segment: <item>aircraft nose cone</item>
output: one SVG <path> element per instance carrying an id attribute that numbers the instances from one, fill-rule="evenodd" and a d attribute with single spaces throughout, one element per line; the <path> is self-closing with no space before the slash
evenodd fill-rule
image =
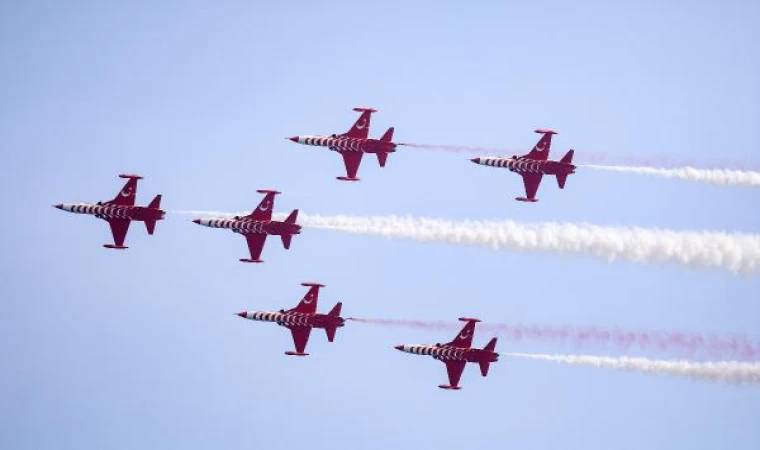
<path id="1" fill-rule="evenodd" d="M 400 351 L 403 351 L 404 350 L 404 346 L 402 345 L 396 345 L 394 348 Z"/>
<path id="2" fill-rule="evenodd" d="M 236 313 L 236 315 L 243 318 L 247 318 L 247 312 L 245 311 L 241 311 L 243 312 Z"/>
<path id="3" fill-rule="evenodd" d="M 469 160 L 472 162 L 478 164 L 480 164 L 480 158 L 473 158 Z"/>
<path id="4" fill-rule="evenodd" d="M 285 138 L 287 139 L 297 143 L 299 138 L 298 136 L 292 136 L 294 137 Z"/>
<path id="5" fill-rule="evenodd" d="M 63 209 L 63 205 L 61 204 L 56 204 L 52 206 L 56 208 L 59 209 Z"/>
<path id="6" fill-rule="evenodd" d="M 200 226 L 201 220 L 201 219 L 194 219 L 192 222 L 196 224 L 199 224 Z"/>

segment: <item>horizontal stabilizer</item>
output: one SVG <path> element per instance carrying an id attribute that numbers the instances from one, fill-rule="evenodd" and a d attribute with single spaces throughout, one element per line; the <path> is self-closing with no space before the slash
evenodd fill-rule
<path id="1" fill-rule="evenodd" d="M 285 354 L 291 356 L 308 356 L 309 354 L 304 352 L 290 351 L 286 351 Z"/>
<path id="2" fill-rule="evenodd" d="M 145 223 L 146 229 L 149 235 L 153 235 L 155 230 L 156 222 L 155 220 L 147 220 L 143 223 Z"/>
<path id="3" fill-rule="evenodd" d="M 459 386 L 441 385 L 437 386 L 442 389 L 451 390 L 459 390 L 462 388 Z"/>
<path id="4" fill-rule="evenodd" d="M 539 200 L 536 198 L 532 198 L 519 197 L 515 198 L 515 200 L 523 202 L 536 202 Z"/>
<path id="5" fill-rule="evenodd" d="M 128 247 L 123 245 L 105 244 L 104 243 L 103 247 L 111 249 L 127 249 Z"/>
<path id="6" fill-rule="evenodd" d="M 143 178 L 142 176 L 134 174 L 119 174 L 120 179 L 121 178 L 128 179 L 136 179 L 138 180 Z"/>
<path id="7" fill-rule="evenodd" d="M 372 113 L 377 112 L 377 110 L 373 108 L 365 107 L 355 107 L 354 106 L 353 111 L 360 112 L 368 112 Z"/>
<path id="8" fill-rule="evenodd" d="M 557 174 L 556 176 L 557 178 L 557 182 L 560 189 L 564 189 L 565 184 L 567 179 L 567 174 L 563 174 L 565 173 L 561 174 Z"/>
<path id="9" fill-rule="evenodd" d="M 261 259 L 255 259 L 243 258 L 238 261 L 249 263 L 260 263 L 265 262 Z"/>
<path id="10" fill-rule="evenodd" d="M 489 370 L 490 364 L 491 363 L 483 361 L 479 363 L 480 367 L 480 370 L 483 377 L 487 376 Z"/>

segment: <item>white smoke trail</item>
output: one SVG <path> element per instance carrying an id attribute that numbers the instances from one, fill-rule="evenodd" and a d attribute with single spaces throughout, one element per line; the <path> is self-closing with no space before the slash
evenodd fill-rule
<path id="1" fill-rule="evenodd" d="M 620 357 L 605 357 L 585 355 L 558 355 L 514 353 L 500 353 L 500 355 L 538 360 L 550 361 L 574 365 L 585 365 L 597 367 L 636 371 L 646 373 L 685 376 L 695 379 L 736 383 L 760 383 L 760 363 L 728 361 L 696 362 L 651 360 L 646 358 Z"/>
<path id="2" fill-rule="evenodd" d="M 716 268 L 750 274 L 760 269 L 760 235 L 753 234 L 705 231 L 680 231 L 634 227 L 606 227 L 589 224 L 553 223 L 524 224 L 514 221 L 449 221 L 436 219 L 392 216 L 358 217 L 340 215 L 325 216 L 300 213 L 298 223 L 306 227 L 334 230 L 354 234 L 384 237 L 390 239 L 406 239 L 424 242 L 439 242 L 467 246 L 483 247 L 503 251 L 535 251 L 562 254 L 587 254 L 609 261 L 624 260 L 642 263 L 672 263 L 687 267 Z M 200 216 L 233 216 L 237 213 L 215 211 L 170 211 L 176 214 L 186 214 Z M 272 216 L 280 221 L 286 216 L 282 213 Z"/>
<path id="3" fill-rule="evenodd" d="M 504 251 L 537 251 L 564 254 L 587 254 L 610 261 L 623 260 L 644 263 L 673 263 L 689 267 L 719 268 L 736 272 L 752 273 L 760 269 L 760 235 L 702 231 L 679 231 L 630 227 L 605 227 L 588 224 L 552 223 L 525 224 L 513 221 L 464 221 L 458 222 L 424 218 L 388 216 L 382 217 L 365 217 L 302 215 L 299 221 L 303 226 L 341 231 L 354 234 L 379 236 L 391 239 L 409 239 L 424 242 L 440 242 L 459 245 L 483 247 Z"/>
<path id="4" fill-rule="evenodd" d="M 692 167 L 674 168 L 663 168 L 628 166 L 584 165 L 580 167 L 617 172 L 633 173 L 679 179 L 689 181 L 707 183 L 722 186 L 733 185 L 750 186 L 760 186 L 760 172 L 754 171 L 719 169 L 700 169 Z"/>

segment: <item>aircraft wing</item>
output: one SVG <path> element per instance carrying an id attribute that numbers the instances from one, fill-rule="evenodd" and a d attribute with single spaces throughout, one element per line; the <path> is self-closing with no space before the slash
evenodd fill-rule
<path id="1" fill-rule="evenodd" d="M 139 177 L 135 176 L 130 178 L 129 178 L 121 190 L 116 195 L 112 200 L 105 202 L 107 204 L 113 205 L 130 206 L 134 206 L 136 200 L 137 184 Z"/>
<path id="2" fill-rule="evenodd" d="M 311 287 L 296 307 L 289 310 L 289 312 L 295 312 L 309 314 L 315 314 L 317 307 L 319 294 L 319 290 L 322 285 L 315 283 L 306 283 L 305 285 Z"/>
<path id="3" fill-rule="evenodd" d="M 266 240 L 267 234 L 247 234 L 245 235 L 251 256 L 251 260 L 258 262 L 261 262 L 260 257 Z"/>
<path id="4" fill-rule="evenodd" d="M 534 200 L 536 194 L 541 182 L 543 174 L 537 173 L 524 173 L 522 175 L 527 199 Z"/>
<path id="5" fill-rule="evenodd" d="M 131 221 L 128 219 L 107 219 L 108 224 L 109 223 L 113 237 L 115 245 L 119 247 L 123 246 L 129 227 Z"/>
<path id="6" fill-rule="evenodd" d="M 289 326 L 297 353 L 304 353 L 311 331 L 311 327 L 297 326 Z"/>
<path id="7" fill-rule="evenodd" d="M 366 108 L 357 108 L 356 111 L 362 111 L 362 113 L 355 123 L 347 133 L 343 134 L 344 138 L 345 137 L 360 139 L 366 139 L 368 136 L 370 125 L 371 115 L 374 110 Z"/>
<path id="8" fill-rule="evenodd" d="M 473 339 L 475 328 L 476 320 L 470 320 L 465 325 L 453 340 L 447 344 L 452 347 L 459 348 L 467 348 L 471 347 Z"/>
<path id="9" fill-rule="evenodd" d="M 455 361 L 445 361 L 446 366 L 448 374 L 449 382 L 449 387 L 452 388 L 457 389 L 460 380 L 464 369 L 467 362 L 460 360 Z"/>
<path id="10" fill-rule="evenodd" d="M 271 220 L 275 201 L 275 196 L 279 193 L 275 191 L 260 190 L 258 192 L 266 194 L 254 211 L 246 217 L 255 220 L 267 221 Z"/>
<path id="11" fill-rule="evenodd" d="M 339 152 L 343 158 L 347 174 L 347 178 L 351 179 L 355 179 L 363 156 L 363 152 L 355 151 L 348 152 Z"/>
<path id="12" fill-rule="evenodd" d="M 551 130 L 536 130 L 536 132 L 544 134 L 543 135 L 538 142 L 532 149 L 529 153 L 520 157 L 520 159 L 529 159 L 543 161 L 547 160 L 550 152 L 552 135 L 556 133 Z"/>

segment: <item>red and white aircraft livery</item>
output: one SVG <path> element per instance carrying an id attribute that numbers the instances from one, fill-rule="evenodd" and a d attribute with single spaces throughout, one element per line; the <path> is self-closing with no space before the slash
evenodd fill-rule
<path id="1" fill-rule="evenodd" d="M 517 197 L 516 201 L 533 202 L 539 201 L 535 196 L 541 182 L 543 175 L 555 175 L 560 189 L 564 189 L 565 183 L 568 175 L 574 173 L 576 167 L 572 163 L 574 151 L 570 150 L 560 161 L 548 161 L 552 135 L 557 134 L 554 130 L 538 129 L 534 131 L 543 135 L 539 141 L 528 154 L 521 156 L 514 156 L 510 158 L 496 157 L 480 157 L 469 160 L 477 164 L 496 167 L 507 168 L 511 171 L 520 174 L 523 178 L 526 193 L 526 197 Z"/>
<path id="2" fill-rule="evenodd" d="M 325 286 L 319 283 L 305 282 L 301 285 L 311 288 L 296 307 L 292 309 L 275 312 L 244 311 L 236 314 L 241 317 L 252 320 L 268 322 L 274 322 L 281 326 L 287 327 L 291 331 L 296 350 L 285 352 L 285 355 L 306 356 L 305 350 L 312 328 L 321 328 L 325 330 L 329 342 L 333 342 L 337 328 L 344 326 L 345 321 L 340 315 L 342 303 L 338 302 L 328 314 L 320 314 L 316 312 L 318 301 L 319 289 Z"/>
<path id="3" fill-rule="evenodd" d="M 161 195 L 156 196 L 147 207 L 135 206 L 137 187 L 137 181 L 143 177 L 136 175 L 119 174 L 120 178 L 129 179 L 114 199 L 106 202 L 88 203 L 73 203 L 52 205 L 56 208 L 74 213 L 93 215 L 108 222 L 112 232 L 114 244 L 104 244 L 105 248 L 120 249 L 129 248 L 124 243 L 131 221 L 144 221 L 148 234 L 153 235 L 157 220 L 163 220 L 166 212 L 160 209 Z"/>
<path id="4" fill-rule="evenodd" d="M 479 319 L 469 318 L 458 318 L 467 323 L 453 341 L 445 344 L 425 345 L 396 345 L 396 349 L 404 352 L 422 355 L 428 355 L 445 363 L 448 372 L 449 384 L 438 386 L 444 389 L 460 389 L 459 382 L 463 371 L 467 362 L 479 363 L 482 376 L 487 376 L 490 363 L 497 361 L 500 355 L 494 351 L 498 339 L 494 337 L 483 349 L 471 348 L 475 326 Z"/>
<path id="5" fill-rule="evenodd" d="M 264 261 L 260 257 L 268 235 L 280 235 L 285 249 L 289 249 L 293 235 L 300 234 L 301 226 L 296 223 L 298 209 L 292 211 L 290 215 L 282 222 L 272 220 L 275 196 L 281 192 L 271 190 L 257 190 L 258 193 L 266 194 L 264 198 L 252 213 L 246 216 L 238 216 L 222 218 L 200 218 L 192 221 L 197 224 L 213 228 L 229 229 L 244 236 L 247 241 L 251 257 L 240 259 L 241 262 L 260 263 Z"/>
<path id="6" fill-rule="evenodd" d="M 294 136 L 287 139 L 294 142 L 308 145 L 329 147 L 329 149 L 338 152 L 343 158 L 346 170 L 347 176 L 336 177 L 338 180 L 351 181 L 359 181 L 356 175 L 364 153 L 376 153 L 380 167 L 384 167 L 389 154 L 396 151 L 397 144 L 392 142 L 394 128 L 390 127 L 380 139 L 374 139 L 368 137 L 372 112 L 378 111 L 372 108 L 357 107 L 352 110 L 362 113 L 356 122 L 347 133 L 338 135 L 334 134 L 327 136 Z"/>

